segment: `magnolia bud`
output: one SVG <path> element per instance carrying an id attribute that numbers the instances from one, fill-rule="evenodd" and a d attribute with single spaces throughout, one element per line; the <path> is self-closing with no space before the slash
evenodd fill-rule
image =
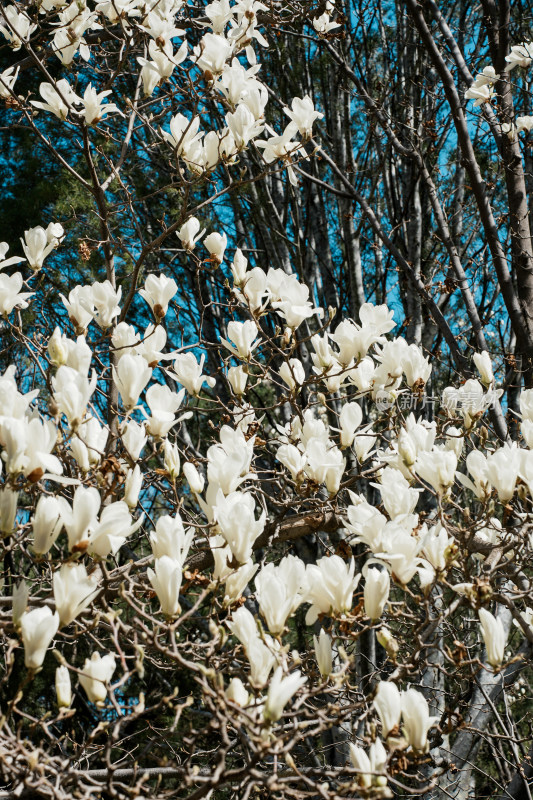
<path id="1" fill-rule="evenodd" d="M 381 628 L 376 634 L 377 641 L 386 651 L 389 657 L 394 661 L 399 650 L 399 646 L 397 640 L 392 635 L 390 631 L 386 628 Z"/>
<path id="2" fill-rule="evenodd" d="M 179 451 L 176 445 L 174 445 L 167 439 L 164 444 L 164 462 L 165 468 L 173 479 L 179 478 L 180 470 L 180 458 Z"/>
<path id="3" fill-rule="evenodd" d="M 244 685 L 240 679 L 234 676 L 225 692 L 227 699 L 232 701 L 241 707 L 245 707 L 248 703 L 249 699 L 249 695 Z"/>
<path id="4" fill-rule="evenodd" d="M 376 620 L 380 618 L 388 600 L 390 588 L 390 578 L 387 570 L 380 570 L 376 567 L 370 567 L 366 574 L 366 580 L 364 590 L 364 606 L 366 615 L 372 620 Z"/>
<path id="5" fill-rule="evenodd" d="M 199 494 L 203 491 L 204 485 L 204 478 L 199 473 L 195 466 L 190 462 L 185 462 L 183 466 L 183 471 L 186 478 L 193 493 Z"/>
<path id="6" fill-rule="evenodd" d="M 409 467 L 415 463 L 417 454 L 415 445 L 410 435 L 403 429 L 402 429 L 399 434 L 397 441 L 398 445 L 398 451 L 404 463 Z"/>
<path id="7" fill-rule="evenodd" d="M 7 488 L 5 488 L 0 491 L 0 532 L 5 535 L 9 535 L 13 531 L 17 509 L 17 505 L 19 493 Z"/>
<path id="8" fill-rule="evenodd" d="M 48 342 L 47 348 L 52 364 L 57 367 L 63 365 L 67 362 L 68 354 L 68 348 L 64 341 L 59 327 L 56 327 Z"/>
<path id="9" fill-rule="evenodd" d="M 19 627 L 22 616 L 26 610 L 28 604 L 29 594 L 28 586 L 24 580 L 22 580 L 13 588 L 12 601 L 12 612 L 13 624 L 15 628 Z"/>
<path id="10" fill-rule="evenodd" d="M 479 608 L 479 615 L 481 626 L 481 630 L 485 644 L 487 653 L 487 659 L 490 665 L 495 668 L 500 666 L 503 660 L 507 636 L 501 620 L 496 618 L 485 608 Z"/>
<path id="11" fill-rule="evenodd" d="M 130 508 L 134 508 L 137 504 L 141 487 L 142 485 L 143 475 L 139 466 L 137 463 L 133 470 L 129 470 L 125 481 L 124 492 L 124 500 Z"/>
<path id="12" fill-rule="evenodd" d="M 69 671 L 66 666 L 60 666 L 56 669 L 55 682 L 57 701 L 59 708 L 67 708 L 70 706 L 72 698 L 71 683 Z"/>
<path id="13" fill-rule="evenodd" d="M 228 380 L 234 392 L 237 396 L 241 396 L 244 394 L 248 378 L 248 374 L 245 372 L 243 367 L 241 365 L 230 367 L 228 371 Z"/>
<path id="14" fill-rule="evenodd" d="M 218 265 L 222 263 L 227 243 L 227 237 L 225 233 L 222 235 L 216 232 L 213 232 L 204 239 L 204 245 L 210 254 L 213 261 Z"/>
<path id="15" fill-rule="evenodd" d="M 320 632 L 319 637 L 313 636 L 315 653 L 319 669 L 322 678 L 327 679 L 332 671 L 332 649 L 330 636 L 322 629 Z"/>

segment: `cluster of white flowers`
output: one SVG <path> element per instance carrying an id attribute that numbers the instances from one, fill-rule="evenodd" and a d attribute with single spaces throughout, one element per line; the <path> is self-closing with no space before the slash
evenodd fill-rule
<path id="1" fill-rule="evenodd" d="M 465 92 L 465 99 L 475 101 L 473 106 L 480 106 L 486 103 L 491 103 L 495 97 L 494 85 L 500 78 L 493 66 L 489 64 L 476 77 L 474 82 Z M 511 51 L 505 58 L 507 65 L 505 69 L 506 74 L 516 67 L 526 68 L 530 66 L 533 59 L 533 42 L 524 43 L 511 47 Z M 533 115 L 519 115 L 512 121 L 506 121 L 501 124 L 501 132 L 512 141 L 516 140 L 519 133 L 525 132 L 529 133 L 533 127 Z"/>
<path id="2" fill-rule="evenodd" d="M 23 647 L 30 678 L 40 669 L 55 638 L 62 643 L 66 628 L 96 617 L 100 595 L 125 592 L 118 553 L 143 554 L 129 565 L 136 616 L 166 634 L 173 649 L 190 586 L 199 586 L 225 616 L 224 624 L 208 626 L 214 641 L 240 655 L 226 661 L 232 674 L 212 681 L 232 707 L 248 711 L 242 724 L 260 724 L 265 742 L 289 706 L 294 711 L 311 685 L 335 697 L 348 679 L 350 657 L 341 641 L 371 628 L 393 662 L 398 652 L 391 602 L 408 594 L 425 598 L 442 589 L 473 612 L 486 669 L 497 672 L 504 662 L 508 632 L 499 616 L 501 607 L 488 611 L 492 588 L 484 595 L 460 562 L 461 553 L 474 554 L 474 570 L 504 538 L 509 547 L 533 548 L 533 541 L 514 542 L 504 523 L 511 504 L 533 499 L 533 389 L 523 391 L 520 401 L 522 444 L 485 445 L 480 423 L 501 398 L 489 352 L 472 355 L 479 377 L 443 389 L 438 420 L 398 413 L 402 397 L 422 401 L 433 368 L 422 347 L 393 334 L 393 312 L 385 305 L 361 304 L 358 320 L 343 319 L 333 327 L 334 313 L 318 307 L 314 292 L 293 273 L 253 266 L 222 230 L 207 232 L 188 209 L 173 227 L 187 257 L 208 273 L 217 269 L 228 277 L 228 318 L 221 322 L 217 341 L 190 341 L 174 347 L 172 322 L 180 286 L 163 272 L 149 272 L 139 290 L 119 269 L 104 280 L 77 284 L 61 300 L 58 326 L 31 351 L 42 383 L 32 390 L 11 364 L 0 377 L 0 532 L 19 551 L 39 576 L 17 582 L 12 594 L 12 626 Z M 198 44 L 189 46 L 183 0 L 103 0 L 99 3 L 42 1 L 36 13 L 55 21 L 50 52 L 68 67 L 79 56 L 91 59 L 91 33 L 119 20 L 127 41 L 141 36 L 148 57 L 137 58 L 145 98 L 161 91 L 179 69 L 186 70 L 223 109 L 224 127 L 208 130 L 201 109 L 179 111 L 152 133 L 164 149 L 170 146 L 176 170 L 191 180 L 233 163 L 254 142 L 267 164 L 280 161 L 295 182 L 294 160 L 305 157 L 315 122 L 321 118 L 310 97 L 295 98 L 282 110 L 289 121 L 279 136 L 264 120 L 269 91 L 260 79 L 253 43 L 267 47 L 257 16 L 267 7 L 258 0 L 216 0 L 207 6 Z M 421 691 L 399 687 L 402 671 L 381 683 L 367 705 L 369 746 L 351 745 L 349 757 L 361 789 L 385 789 L 388 756 L 399 749 L 415 759 L 428 752 L 432 728 L 437 724 Z M 0 306 L 6 326 L 16 327 L 35 294 L 27 283 L 47 267 L 66 234 L 55 222 L 25 231 L 22 256 L 7 257 L 8 244 L 0 244 L 0 271 L 26 262 L 31 275 L 0 273 Z M 78 94 L 66 77 L 42 84 L 31 106 L 83 131 L 126 112 L 90 83 Z M 64 656 L 55 676 L 58 705 L 67 709 L 72 702 L 71 671 L 77 672 L 88 701 L 101 708 L 112 695 L 117 653 L 93 654 L 75 665 Z M 317 537 L 315 560 L 277 551 L 299 533 L 280 534 L 282 527 L 301 524 L 302 536 L 324 529 L 332 517 L 341 545 L 336 551 Z M 37 26 L 24 10 L 9 4 L 1 16 L 0 32 L 14 50 L 28 42 Z M 480 105 L 491 100 L 498 75 L 487 66 L 465 95 Z M 315 648 L 312 665 L 287 643 L 295 617 Z M 311 23 L 321 37 L 338 28 L 332 3 Z M 186 423 L 200 427 L 211 409 L 211 441 L 193 446 Z M 533 45 L 519 45 L 507 56 L 508 69 L 532 63 Z M 19 71 L 9 67 L 0 76 L 0 97 L 12 96 Z M 466 536 L 455 512 L 462 502 L 476 511 Z M 521 630 L 531 625 L 531 612 L 519 596 Z M 140 330 L 131 297 L 152 321 Z M 531 130 L 533 117 L 519 117 L 513 131 Z M 261 390 L 276 398 L 267 408 Z M 111 627 L 114 613 L 107 608 L 104 621 Z M 209 258 L 196 258 L 201 241 Z M 215 671 L 202 667 L 206 682 Z"/>

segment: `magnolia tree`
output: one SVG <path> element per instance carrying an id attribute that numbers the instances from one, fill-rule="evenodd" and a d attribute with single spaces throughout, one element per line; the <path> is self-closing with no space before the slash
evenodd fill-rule
<path id="1" fill-rule="evenodd" d="M 0 244 L 0 299 L 4 337 L 18 357 L 0 375 L 1 521 L 3 563 L 0 773 L 5 795 L 17 797 L 157 797 L 212 798 L 466 797 L 482 784 L 485 794 L 518 797 L 526 790 L 530 723 L 523 700 L 533 648 L 530 574 L 533 467 L 533 389 L 522 391 L 520 430 L 511 442 L 488 352 L 475 353 L 470 378 L 435 395 L 428 390 L 433 367 L 420 347 L 394 335 L 394 315 L 385 305 L 362 304 L 357 321 L 316 305 L 316 294 L 291 271 L 250 264 L 229 230 L 209 226 L 209 212 L 228 194 L 277 171 L 295 185 L 299 162 L 318 156 L 312 125 L 322 117 L 309 96 L 284 99 L 285 128 L 276 131 L 268 123 L 269 88 L 261 80 L 257 57 L 280 26 L 300 9 L 252 0 L 191 5 L 178 0 L 105 0 L 95 3 L 44 0 L 38 5 L 20 2 L 0 8 L 0 31 L 14 63 L 0 74 L 0 92 L 17 126 L 28 130 L 88 198 L 87 229 L 99 234 L 79 241 L 80 252 L 101 254 L 102 275 L 77 275 L 63 295 L 55 287 L 73 220 L 36 220 L 13 255 Z M 148 202 L 166 191 L 178 198 L 176 218 L 162 220 L 160 232 L 143 229 L 138 207 L 146 201 L 122 175 L 137 141 L 166 166 L 167 184 L 147 181 Z M 195 274 L 194 315 L 180 317 L 185 289 L 159 268 L 162 251 L 177 253 Z M 346 23 L 330 3 L 307 10 L 309 35 L 325 41 Z M 487 100 L 495 74 L 485 69 L 469 95 Z M 263 174 L 251 175 L 244 155 L 251 150 L 263 157 Z M 52 327 L 41 298 L 46 294 L 60 323 Z M 532 55 L 514 47 L 509 67 Z M 133 94 L 114 90 L 132 80 Z M 118 222 L 130 235 L 116 236 Z"/>

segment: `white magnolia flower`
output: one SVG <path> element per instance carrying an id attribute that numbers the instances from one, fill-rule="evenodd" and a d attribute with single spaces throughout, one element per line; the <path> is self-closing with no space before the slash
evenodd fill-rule
<path id="1" fill-rule="evenodd" d="M 353 593 L 361 578 L 360 574 L 355 575 L 355 563 L 353 558 L 349 565 L 338 555 L 320 558 L 315 565 L 311 564 L 306 566 L 307 578 L 307 587 L 306 600 L 312 604 L 306 615 L 306 624 L 313 624 L 321 613 L 343 615 L 351 610 Z"/>
<path id="2" fill-rule="evenodd" d="M 97 706 L 103 706 L 107 697 L 107 685 L 111 679 L 116 667 L 115 657 L 111 652 L 102 657 L 98 652 L 94 652 L 90 659 L 86 659 L 80 678 L 80 683 L 85 691 L 89 700 Z"/>
<path id="3" fill-rule="evenodd" d="M 117 112 L 122 115 L 118 107 L 113 103 L 104 103 L 104 99 L 113 92 L 111 89 L 98 93 L 96 89 L 89 83 L 85 90 L 82 103 L 83 107 L 83 113 L 85 121 L 89 126 L 100 122 L 103 117 L 112 112 Z"/>
<path id="4" fill-rule="evenodd" d="M 66 79 L 59 79 L 54 85 L 47 82 L 40 83 L 39 92 L 44 101 L 30 101 L 32 105 L 43 110 L 48 111 L 62 120 L 66 120 L 69 112 L 74 110 L 74 106 L 81 105 L 83 101 L 74 91 Z"/>
<path id="5" fill-rule="evenodd" d="M 374 697 L 374 704 L 382 725 L 382 734 L 385 739 L 393 730 L 399 726 L 402 708 L 401 703 L 401 696 L 397 686 L 393 683 L 388 681 L 381 681 L 378 685 L 376 693 Z"/>
<path id="6" fill-rule="evenodd" d="M 59 627 L 59 616 L 57 612 L 52 613 L 51 609 L 46 606 L 23 613 L 20 619 L 20 624 L 25 656 L 25 665 L 28 669 L 37 670 L 42 666 L 47 650 Z"/>
<path id="7" fill-rule="evenodd" d="M 295 612 L 298 607 L 304 600 L 304 594 L 307 584 L 305 564 L 298 558 L 292 555 L 286 555 L 276 567 L 273 563 L 267 564 L 258 574 L 255 579 L 256 595 L 261 613 L 267 622 L 271 634 L 278 635 L 283 632 L 288 617 Z"/>
<path id="8" fill-rule="evenodd" d="M 499 667 L 502 663 L 504 656 L 507 636 L 501 619 L 494 617 L 486 608 L 480 608 L 478 613 L 480 620 L 482 633 L 487 653 L 487 659 L 490 665 L 495 668 Z"/>
<path id="9" fill-rule="evenodd" d="M 174 361 L 173 368 L 178 380 L 192 396 L 197 396 L 200 392 L 205 382 L 211 388 L 215 387 L 216 381 L 214 378 L 202 374 L 202 371 L 205 359 L 205 354 L 202 354 L 198 363 L 194 354 L 190 352 L 186 353 L 177 354 Z"/>
<path id="10" fill-rule="evenodd" d="M 148 567 L 147 574 L 150 582 L 159 600 L 162 613 L 169 618 L 174 618 L 180 614 L 181 609 L 179 601 L 179 595 L 182 579 L 182 572 L 183 566 L 181 561 L 167 555 L 163 555 L 155 560 L 155 571 Z"/>
<path id="11" fill-rule="evenodd" d="M 506 72 L 510 71 L 517 66 L 524 68 L 527 68 L 531 63 L 533 59 L 533 42 L 527 43 L 525 42 L 518 45 L 514 45 L 511 49 L 511 52 L 504 58 L 508 65 L 504 68 Z"/>
<path id="12" fill-rule="evenodd" d="M 150 275 L 146 279 L 144 288 L 139 290 L 139 294 L 146 300 L 153 312 L 156 320 L 160 320 L 166 315 L 168 308 L 168 304 L 178 291 L 178 287 L 175 281 L 166 277 L 164 274 L 158 276 Z"/>
<path id="13" fill-rule="evenodd" d="M 147 385 L 152 376 L 152 369 L 148 367 L 145 360 L 142 356 L 125 354 L 120 360 L 117 367 L 113 366 L 113 379 L 121 396 L 124 407 L 128 410 L 133 409 L 139 400 L 140 395 Z"/>
<path id="14" fill-rule="evenodd" d="M 331 637 L 322 628 L 318 637 L 313 636 L 315 654 L 320 673 L 323 679 L 327 679 L 332 671 L 333 659 Z"/>
<path id="15" fill-rule="evenodd" d="M 376 620 L 380 618 L 382 614 L 389 597 L 390 585 L 390 578 L 387 570 L 380 570 L 376 567 L 372 567 L 367 570 L 365 578 L 364 595 L 364 606 L 366 615 L 372 620 Z"/>
<path id="16" fill-rule="evenodd" d="M 281 716 L 286 705 L 307 681 L 307 677 L 303 677 L 299 671 L 297 671 L 284 678 L 282 668 L 278 667 L 274 673 L 270 683 L 265 706 L 264 715 L 266 719 L 272 722 L 277 721 Z"/>
<path id="17" fill-rule="evenodd" d="M 227 333 L 229 340 L 222 338 L 221 340 L 225 347 L 234 355 L 239 358 L 246 360 L 250 359 L 253 351 L 260 343 L 260 339 L 256 338 L 259 332 L 256 324 L 253 320 L 248 320 L 243 323 L 234 321 L 230 322 L 227 327 Z"/>
<path id="18" fill-rule="evenodd" d="M 199 220 L 195 217 L 190 217 L 181 227 L 177 235 L 186 250 L 191 251 L 194 249 L 196 242 L 200 240 L 205 232 L 205 229 L 199 231 L 201 226 Z"/>
<path id="19" fill-rule="evenodd" d="M 438 722 L 439 717 L 430 717 L 428 703 L 422 693 L 414 689 L 409 689 L 401 694 L 401 705 L 404 736 L 414 750 L 421 753 L 427 752 L 429 745 L 427 739 L 427 735 L 430 728 Z"/>
<path id="20" fill-rule="evenodd" d="M 62 665 L 56 668 L 55 679 L 55 685 L 58 708 L 68 708 L 72 701 L 72 690 L 69 670 L 66 666 Z"/>
<path id="21" fill-rule="evenodd" d="M 53 584 L 54 598 L 61 626 L 67 626 L 77 618 L 91 603 L 98 591 L 100 574 L 97 570 L 88 576 L 86 568 L 83 564 L 63 564 L 53 575 Z"/>

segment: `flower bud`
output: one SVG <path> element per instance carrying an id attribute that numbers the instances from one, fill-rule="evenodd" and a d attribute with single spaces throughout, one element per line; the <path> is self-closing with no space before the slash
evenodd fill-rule
<path id="1" fill-rule="evenodd" d="M 164 466 L 174 480 L 179 477 L 180 471 L 180 457 L 178 447 L 174 445 L 167 439 L 164 443 Z"/>
<path id="2" fill-rule="evenodd" d="M 66 666 L 60 666 L 56 668 L 55 681 L 55 685 L 58 707 L 61 708 L 67 708 L 70 706 L 72 698 L 71 683 L 69 671 Z"/>
<path id="3" fill-rule="evenodd" d="M 320 673 L 323 679 L 327 679 L 332 671 L 332 649 L 330 636 L 322 629 L 320 632 L 319 637 L 313 636 L 314 645 L 316 658 Z"/>
<path id="4" fill-rule="evenodd" d="M 133 470 L 129 470 L 125 481 L 124 492 L 124 501 L 126 502 L 130 509 L 134 508 L 137 504 L 142 484 L 143 476 L 140 467 L 137 463 Z"/>
<path id="5" fill-rule="evenodd" d="M 28 587 L 25 581 L 21 580 L 13 589 L 12 600 L 12 614 L 13 624 L 15 628 L 19 628 L 21 619 L 27 608 L 29 596 L 29 592 Z"/>
<path id="6" fill-rule="evenodd" d="M 376 567 L 370 567 L 366 574 L 366 580 L 364 590 L 364 606 L 366 615 L 373 621 L 379 619 L 382 614 L 389 597 L 390 585 L 390 578 L 387 570 L 380 570 Z"/>
<path id="7" fill-rule="evenodd" d="M 233 391 L 237 396 L 241 396 L 244 394 L 248 378 L 248 374 L 245 372 L 243 367 L 241 365 L 230 367 L 228 371 L 228 379 Z"/>
<path id="8" fill-rule="evenodd" d="M 225 692 L 226 698 L 231 701 L 244 708 L 248 703 L 249 699 L 249 695 L 244 685 L 240 679 L 234 676 Z"/>
<path id="9" fill-rule="evenodd" d="M 195 466 L 190 461 L 183 464 L 183 471 L 186 478 L 193 493 L 199 494 L 203 491 L 204 485 L 204 478 L 199 473 Z"/>

